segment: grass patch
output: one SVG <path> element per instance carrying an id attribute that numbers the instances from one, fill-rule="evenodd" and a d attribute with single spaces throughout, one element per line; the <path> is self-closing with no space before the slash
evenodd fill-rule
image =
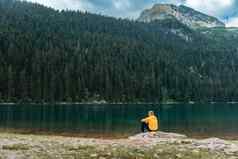
<path id="1" fill-rule="evenodd" d="M 2 148 L 4 150 L 18 151 L 23 150 L 29 150 L 30 148 L 28 145 L 24 144 L 14 144 L 10 145 L 3 145 Z"/>
<path id="2" fill-rule="evenodd" d="M 85 145 L 80 145 L 75 147 L 71 146 L 73 147 L 69 146 L 65 148 L 69 151 L 86 151 L 90 150 L 91 151 L 95 150 L 95 146 Z"/>

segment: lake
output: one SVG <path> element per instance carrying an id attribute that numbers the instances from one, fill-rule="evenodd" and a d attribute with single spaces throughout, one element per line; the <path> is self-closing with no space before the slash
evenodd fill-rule
<path id="1" fill-rule="evenodd" d="M 0 105 L 0 127 L 1 131 L 18 131 L 34 133 L 53 133 L 79 135 L 90 137 L 125 137 L 140 132 L 140 119 L 144 117 L 149 110 L 154 110 L 159 117 L 160 121 L 160 127 L 162 131 L 180 133 L 182 133 L 192 137 L 215 137 L 238 139 L 238 104 L 223 104 L 175 104 L 171 105 L 153 104 L 95 104 L 61 105 L 33 105 L 28 104 L 10 105 Z"/>

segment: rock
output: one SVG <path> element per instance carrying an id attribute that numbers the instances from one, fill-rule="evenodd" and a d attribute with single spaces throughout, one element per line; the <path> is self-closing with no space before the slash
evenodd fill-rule
<path id="1" fill-rule="evenodd" d="M 176 154 L 176 158 L 180 159 L 181 158 L 183 157 L 182 154 Z"/>
<path id="2" fill-rule="evenodd" d="M 200 148 L 207 148 L 211 150 L 224 150 L 227 146 L 228 143 L 224 140 L 223 140 L 216 138 L 208 138 L 210 139 L 200 140 L 202 141 L 197 141 L 199 149 Z"/>
<path id="3" fill-rule="evenodd" d="M 156 140 L 167 139 L 186 139 L 187 137 L 188 136 L 184 135 L 173 133 L 157 132 L 155 134 L 147 133 L 142 133 L 128 138 L 131 140 L 140 140 L 151 139 L 155 140 L 158 139 Z"/>
<path id="4" fill-rule="evenodd" d="M 106 153 L 107 156 L 111 156 L 112 155 L 111 152 Z"/>
<path id="5" fill-rule="evenodd" d="M 193 141 L 191 140 L 183 140 L 182 139 L 181 144 L 192 144 Z"/>
<path id="6" fill-rule="evenodd" d="M 236 154 L 238 155 L 238 145 L 234 144 L 227 145 L 227 148 L 224 150 L 226 154 L 231 154 L 229 155 Z"/>
<path id="7" fill-rule="evenodd" d="M 198 150 L 192 150 L 192 154 L 195 156 L 199 156 L 200 155 L 200 151 Z"/>
<path id="8" fill-rule="evenodd" d="M 91 154 L 90 157 L 94 158 L 98 157 L 98 154 Z"/>
<path id="9" fill-rule="evenodd" d="M 159 155 L 158 154 L 154 154 L 153 157 L 155 158 L 159 158 Z"/>

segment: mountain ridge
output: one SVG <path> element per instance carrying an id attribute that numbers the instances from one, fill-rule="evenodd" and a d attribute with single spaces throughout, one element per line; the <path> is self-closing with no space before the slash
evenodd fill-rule
<path id="1" fill-rule="evenodd" d="M 177 5 L 169 4 L 155 4 L 152 8 L 144 10 L 141 14 L 139 18 L 137 20 L 141 22 L 145 22 L 148 23 L 156 20 L 173 19 L 173 18 L 190 27 L 191 28 L 196 28 L 205 27 L 209 28 L 216 27 L 225 27 L 225 24 L 216 18 L 205 14 L 183 5 L 175 6 Z"/>

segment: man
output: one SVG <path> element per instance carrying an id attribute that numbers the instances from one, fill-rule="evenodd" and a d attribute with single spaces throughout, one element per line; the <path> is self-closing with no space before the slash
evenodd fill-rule
<path id="1" fill-rule="evenodd" d="M 140 121 L 142 122 L 141 131 L 144 132 L 148 131 L 151 132 L 156 132 L 158 129 L 158 120 L 154 113 L 154 111 L 149 111 L 148 113 L 148 117 L 145 118 Z"/>

